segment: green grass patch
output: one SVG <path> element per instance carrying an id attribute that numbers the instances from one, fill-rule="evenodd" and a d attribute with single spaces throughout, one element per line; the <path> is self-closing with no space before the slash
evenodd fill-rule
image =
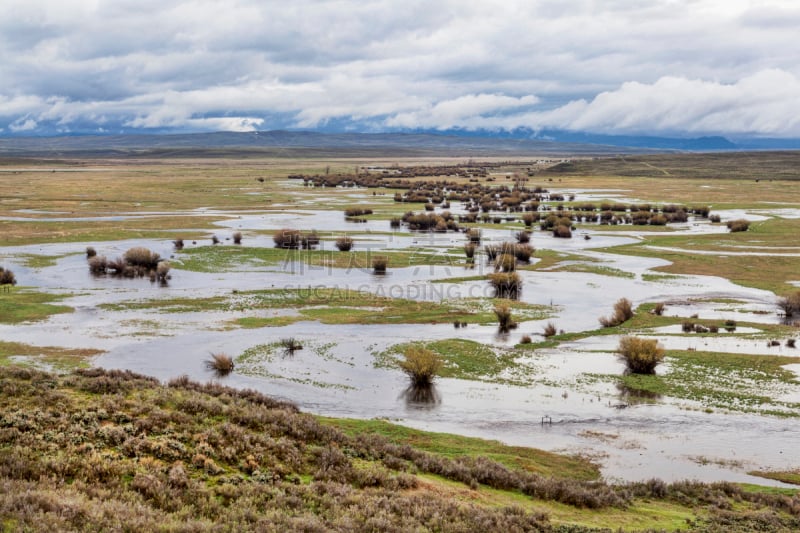
<path id="1" fill-rule="evenodd" d="M 41 367 L 61 372 L 88 366 L 90 358 L 104 352 L 100 350 L 90 349 L 71 349 L 48 346 L 43 347 L 14 342 L 0 341 L 0 366 L 11 365 Z"/>
<path id="2" fill-rule="evenodd" d="M 800 417 L 800 403 L 775 400 L 775 396 L 797 389 L 800 382 L 794 373 L 785 369 L 784 365 L 800 362 L 800 357 L 788 357 L 689 351 L 668 351 L 665 362 L 669 363 L 669 371 L 659 370 L 657 375 L 638 375 L 608 376 L 630 389 L 673 398 L 699 402 L 702 407 L 743 412 L 752 412 L 785 417 Z"/>
<path id="3" fill-rule="evenodd" d="M 367 249 L 359 250 L 357 245 L 353 251 L 343 252 L 334 249 L 326 250 L 297 250 L 274 248 L 259 248 L 243 246 L 207 246 L 185 249 L 176 256 L 175 262 L 181 269 L 198 272 L 240 271 L 250 269 L 260 269 L 277 266 L 286 269 L 295 264 L 308 266 L 307 273 L 322 272 L 327 268 L 372 271 L 372 260 L 378 256 L 386 256 L 389 260 L 388 268 L 397 268 L 417 266 L 442 266 L 463 267 L 466 263 L 463 254 L 458 255 L 435 249 L 419 248 L 406 249 L 398 251 L 386 249 Z"/>
<path id="4" fill-rule="evenodd" d="M 404 352 L 410 346 L 421 346 L 436 353 L 441 357 L 444 364 L 439 374 L 441 377 L 500 383 L 522 386 L 531 385 L 536 368 L 520 361 L 520 357 L 530 351 L 494 347 L 470 340 L 454 338 L 436 341 L 404 343 L 394 345 L 384 351 L 373 353 L 375 358 L 374 365 L 380 368 L 398 368 Z"/>
<path id="5" fill-rule="evenodd" d="M 279 289 L 259 291 L 237 291 L 229 295 L 195 299 L 191 298 L 156 299 L 103 305 L 102 308 L 121 311 L 140 310 L 175 313 L 206 311 L 227 311 L 240 312 L 269 309 L 296 309 L 301 317 L 276 317 L 265 319 L 254 317 L 246 317 L 233 322 L 244 327 L 259 327 L 259 323 L 266 325 L 280 325 L 284 319 L 286 324 L 300 320 L 317 320 L 327 324 L 407 324 L 438 323 L 458 321 L 473 324 L 484 324 L 496 321 L 492 306 L 499 300 L 473 298 L 448 300 L 438 303 L 402 299 L 347 289 L 310 287 L 302 289 Z M 551 307 L 512 301 L 508 303 L 514 310 L 516 320 L 536 320 L 547 318 L 554 311 Z"/>
<path id="6" fill-rule="evenodd" d="M 333 426 L 352 436 L 367 433 L 380 435 L 397 444 L 406 444 L 425 451 L 450 458 L 463 457 L 488 457 L 510 468 L 528 471 L 547 476 L 583 480 L 594 480 L 600 477 L 597 465 L 584 458 L 556 454 L 536 449 L 506 445 L 500 442 L 450 434 L 422 431 L 376 419 L 368 420 L 343 419 L 318 416 L 317 419 L 324 424 Z"/>
<path id="7" fill-rule="evenodd" d="M 775 480 L 794 485 L 800 485 L 800 469 L 795 470 L 785 471 L 751 471 L 747 473 L 750 475 Z M 786 490 L 791 491 L 791 494 L 796 494 L 798 490 L 790 489 L 783 489 Z"/>
<path id="8" fill-rule="evenodd" d="M 0 323 L 14 324 L 24 322 L 44 320 L 55 314 L 74 312 L 72 307 L 61 305 L 55 305 L 51 302 L 57 302 L 67 297 L 65 296 L 39 292 L 23 287 L 12 287 L 7 291 L 0 291 Z"/>
<path id="9" fill-rule="evenodd" d="M 551 269 L 552 271 L 567 272 L 579 272 L 596 274 L 606 276 L 617 277 L 631 279 L 636 278 L 634 273 L 625 271 L 611 267 L 601 265 L 591 264 L 581 262 L 577 263 L 563 264 L 555 268 Z"/>

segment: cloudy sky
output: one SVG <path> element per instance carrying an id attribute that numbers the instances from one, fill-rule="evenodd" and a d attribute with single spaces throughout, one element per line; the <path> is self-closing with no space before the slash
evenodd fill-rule
<path id="1" fill-rule="evenodd" d="M 79 132 L 137 132 L 243 131 L 294 128 L 351 131 L 386 131 L 410 129 L 557 129 L 617 134 L 706 135 L 800 137 L 800 2 L 793 0 L 193 0 L 1 0 L 0 5 L 0 135 L 34 135 Z"/>

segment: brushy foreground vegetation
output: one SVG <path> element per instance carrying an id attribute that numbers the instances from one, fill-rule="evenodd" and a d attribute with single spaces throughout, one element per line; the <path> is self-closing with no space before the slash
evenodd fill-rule
<path id="1" fill-rule="evenodd" d="M 5 530 L 100 530 L 431 531 L 590 531 L 586 526 L 551 522 L 546 509 L 573 509 L 578 517 L 586 508 L 620 518 L 646 505 L 652 514 L 659 505 L 682 510 L 696 531 L 790 531 L 800 527 L 800 496 L 747 492 L 732 484 L 665 483 L 654 481 L 616 486 L 561 477 L 546 477 L 480 457 L 444 457 L 365 432 L 351 436 L 287 404 L 254 392 L 231 389 L 215 384 L 201 385 L 180 377 L 163 386 L 155 379 L 120 371 L 84 370 L 63 377 L 18 367 L 0 367 L 0 519 Z M 501 492 L 520 495 L 498 505 L 496 498 Z"/>

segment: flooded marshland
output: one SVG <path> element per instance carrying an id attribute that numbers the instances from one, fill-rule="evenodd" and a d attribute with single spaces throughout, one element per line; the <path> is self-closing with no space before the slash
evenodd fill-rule
<path id="1" fill-rule="evenodd" d="M 504 213 L 501 221 L 476 222 L 481 241 L 474 262 L 465 261 L 463 248 L 467 238 L 462 231 L 426 232 L 391 226 L 389 220 L 413 208 L 395 204 L 391 195 L 373 196 L 368 188 L 303 187 L 295 180 L 278 179 L 274 191 L 247 190 L 249 196 L 296 195 L 296 202 L 277 202 L 264 209 L 230 209 L 206 205 L 184 210 L 123 213 L 71 218 L 60 212 L 21 210 L 0 218 L 16 222 L 104 221 L 134 226 L 146 217 L 181 217 L 185 226 L 170 229 L 171 236 L 8 245 L 0 248 L 1 263 L 15 272 L 22 286 L 57 296 L 74 311 L 52 315 L 43 320 L 0 325 L 4 342 L 104 351 L 91 362 L 102 367 L 128 369 L 165 380 L 182 376 L 256 390 L 290 400 L 308 412 L 337 417 L 380 418 L 422 429 L 497 439 L 507 443 L 587 456 L 598 463 L 609 480 L 678 479 L 720 480 L 781 485 L 748 472 L 796 469 L 800 383 L 796 378 L 800 352 L 787 342 L 800 332 L 779 315 L 775 292 L 735 283 L 723 276 L 663 272 L 672 262 L 659 252 L 708 255 L 710 261 L 729 255 L 796 258 L 798 250 L 770 242 L 726 245 L 726 221 L 744 218 L 752 222 L 796 219 L 796 208 L 717 209 L 721 224 L 696 215 L 665 227 L 662 238 L 675 240 L 674 247 L 648 242 L 653 228 L 576 223 L 573 238 L 558 238 L 534 225 L 530 237 L 534 257 L 515 268 L 523 286 L 513 309 L 517 327 L 502 333 L 492 313 L 495 292 L 486 278 L 496 267 L 481 251 L 491 244 L 513 241 L 524 228 L 519 214 Z M 134 247 L 145 247 L 170 260 L 169 282 L 92 275 L 87 267 L 86 246 L 111 259 Z M 614 352 L 621 337 L 630 333 L 657 340 L 668 352 L 653 381 L 635 388 Z M 419 343 L 445 355 L 447 373 L 435 380 L 434 391 L 425 397 L 408 393 L 408 379 L 396 364 L 408 343 Z M 551 194 L 573 195 L 572 202 L 633 202 L 624 190 L 551 187 Z M 284 229 L 318 232 L 320 241 L 314 250 L 276 250 L 272 235 Z M 638 315 L 620 331 L 598 324 L 619 298 L 630 298 Z M 211 353 L 226 353 L 236 360 L 234 372 L 221 378 L 205 367 Z M 363 258 L 344 265 L 334 239 L 347 234 Z M 420 320 L 389 301 L 419 304 L 419 312 L 440 311 L 432 320 Z M 342 215 L 346 207 L 371 206 L 377 214 L 356 222 Z M 468 205 L 453 200 L 447 210 L 437 205 L 430 212 L 467 216 Z M 390 258 L 386 274 L 376 274 L 369 262 L 378 255 Z M 216 216 L 213 228 L 193 228 L 193 219 Z M 618 253 L 614 248 L 643 245 L 648 254 Z M 280 346 L 285 339 L 295 339 L 303 348 L 288 352 Z M 771 366 L 751 370 L 748 362 L 767 361 Z M 543 334 L 549 322 L 558 330 L 552 338 Z M 234 231 L 244 234 L 241 246 L 231 242 Z M 172 240 L 192 234 L 178 250 Z M 661 316 L 651 312 L 655 303 L 665 304 Z M 707 239 L 706 250 L 687 238 Z M 703 376 L 703 386 L 689 380 L 692 376 Z M 554 210 L 560 201 L 541 201 Z M 686 331 L 687 320 L 701 328 Z"/>

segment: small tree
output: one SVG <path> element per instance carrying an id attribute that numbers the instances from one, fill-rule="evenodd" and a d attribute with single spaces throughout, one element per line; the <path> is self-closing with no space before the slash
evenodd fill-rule
<path id="1" fill-rule="evenodd" d="M 625 362 L 628 372 L 636 374 L 654 374 L 656 366 L 662 361 L 665 355 L 664 349 L 658 343 L 656 339 L 645 339 L 637 337 L 626 336 L 621 339 L 616 351 L 619 357 Z"/>

